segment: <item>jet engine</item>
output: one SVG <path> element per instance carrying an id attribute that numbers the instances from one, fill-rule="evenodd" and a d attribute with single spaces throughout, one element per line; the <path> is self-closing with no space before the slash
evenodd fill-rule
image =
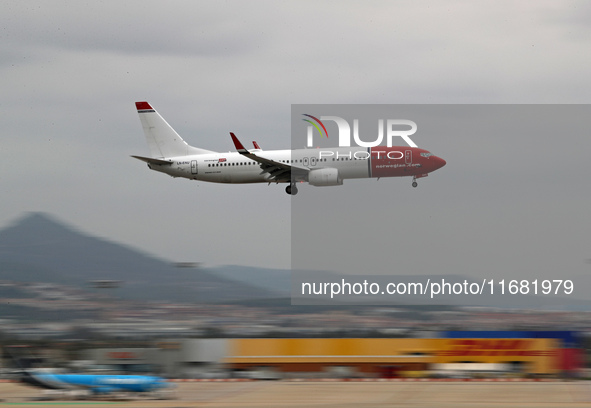
<path id="1" fill-rule="evenodd" d="M 309 171 L 308 180 L 309 184 L 315 186 L 333 186 L 342 185 L 343 183 L 342 179 L 339 177 L 338 170 L 334 168 L 325 168 L 323 169 L 317 169 Z"/>

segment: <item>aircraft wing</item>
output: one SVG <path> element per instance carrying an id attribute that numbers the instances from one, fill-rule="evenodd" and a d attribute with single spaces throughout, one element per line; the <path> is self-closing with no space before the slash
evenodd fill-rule
<path id="1" fill-rule="evenodd" d="M 244 156 L 258 162 L 263 171 L 261 174 L 267 173 L 271 176 L 270 181 L 281 182 L 303 181 L 307 181 L 308 177 L 309 169 L 295 166 L 266 158 L 248 151 L 242 144 L 235 135 L 231 132 L 231 136 L 237 151 Z"/>

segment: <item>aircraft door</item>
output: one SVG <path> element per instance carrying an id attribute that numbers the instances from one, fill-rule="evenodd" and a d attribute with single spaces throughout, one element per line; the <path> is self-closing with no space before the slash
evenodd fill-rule
<path id="1" fill-rule="evenodd" d="M 191 174 L 198 174 L 198 171 L 197 160 L 192 160 L 191 163 Z"/>
<path id="2" fill-rule="evenodd" d="M 405 153 L 405 162 L 408 166 L 408 164 L 412 164 L 412 151 L 410 150 L 406 150 Z"/>

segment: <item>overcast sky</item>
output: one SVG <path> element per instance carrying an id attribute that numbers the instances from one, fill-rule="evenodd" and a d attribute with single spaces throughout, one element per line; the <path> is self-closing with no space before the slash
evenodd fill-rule
<path id="1" fill-rule="evenodd" d="M 286 268 L 290 266 L 291 201 L 281 185 L 220 185 L 176 179 L 148 170 L 145 164 L 128 156 L 149 154 L 133 102 L 147 99 L 191 145 L 218 151 L 233 151 L 230 130 L 246 141 L 257 140 L 264 149 L 288 148 L 290 144 L 290 110 L 293 103 L 468 104 L 589 104 L 591 83 L 591 3 L 584 1 L 383 1 L 268 1 L 191 1 L 155 2 L 6 1 L 0 2 L 0 115 L 2 126 L 0 172 L 0 227 L 5 227 L 28 211 L 45 211 L 89 234 L 105 237 L 173 261 L 195 261 L 210 265 L 233 264 Z M 397 214 L 403 229 L 427 217 L 436 234 L 398 241 L 399 254 L 425 257 L 424 266 L 436 265 L 442 273 L 473 269 L 474 259 L 486 259 L 488 271 L 496 268 L 495 259 L 510 254 L 523 271 L 533 274 L 552 259 L 552 265 L 566 265 L 569 276 L 591 274 L 591 252 L 589 135 L 557 135 L 554 140 L 523 139 L 514 145 L 527 152 L 538 152 L 549 161 L 540 161 L 537 154 L 523 154 L 531 178 L 518 178 L 508 190 L 502 184 L 513 179 L 505 164 L 482 152 L 510 147 L 507 139 L 440 137 L 430 134 L 412 140 L 447 160 L 448 165 L 423 181 L 415 192 L 407 180 L 356 181 L 325 190 L 304 185 L 299 193 L 320 198 L 336 187 L 343 201 L 362 185 L 366 200 L 390 200 L 390 215 Z M 527 245 L 522 258 L 506 236 L 527 235 L 539 238 Z M 561 202 L 532 212 L 531 201 L 542 201 L 545 194 Z M 535 197 L 516 186 L 536 184 Z M 561 152 L 560 158 L 547 152 L 551 148 Z M 533 263 L 532 254 L 546 254 Z M 436 240 L 444 244 L 435 253 Z M 555 238 L 540 239 L 545 232 Z M 461 253 L 472 254 L 464 262 Z M 558 217 L 568 213 L 565 223 Z"/>

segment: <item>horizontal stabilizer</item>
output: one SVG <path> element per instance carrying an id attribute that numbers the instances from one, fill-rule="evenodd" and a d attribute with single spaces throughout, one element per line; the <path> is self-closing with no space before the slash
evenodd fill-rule
<path id="1" fill-rule="evenodd" d="M 152 164 L 159 165 L 171 165 L 173 161 L 169 160 L 165 160 L 140 156 L 138 156 L 132 155 L 131 157 L 135 158 L 142 161 Z"/>

